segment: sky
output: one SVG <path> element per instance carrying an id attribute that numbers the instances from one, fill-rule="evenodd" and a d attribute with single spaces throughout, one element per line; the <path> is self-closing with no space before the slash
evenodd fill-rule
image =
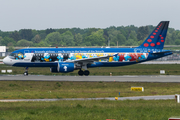
<path id="1" fill-rule="evenodd" d="M 0 31 L 13 31 L 23 29 L 32 29 L 41 30 L 49 28 L 59 29 L 60 28 L 74 28 L 72 27 L 81 28 L 106 28 L 112 26 L 123 26 L 134 25 L 138 27 L 141 26 L 151 25 L 155 26 L 161 21 L 170 21 L 170 27 L 180 31 L 180 0 L 0 0 Z"/>

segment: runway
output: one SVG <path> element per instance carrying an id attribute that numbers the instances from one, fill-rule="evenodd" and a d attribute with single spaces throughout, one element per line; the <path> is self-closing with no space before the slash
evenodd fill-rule
<path id="1" fill-rule="evenodd" d="M 141 75 L 137 76 L 139 75 L 127 76 L 129 75 L 121 76 L 55 76 L 37 75 L 31 75 L 27 76 L 19 75 L 1 75 L 0 77 L 0 81 L 6 80 L 12 80 L 29 81 L 75 81 L 80 82 L 78 81 L 91 82 L 100 82 L 98 81 L 107 82 L 180 82 L 180 76 L 170 75 L 157 75 L 159 76 L 151 75 L 147 75 L 145 76 Z"/>
<path id="2" fill-rule="evenodd" d="M 33 102 L 38 101 L 55 101 L 70 100 L 81 100 L 79 101 L 88 100 L 114 100 L 116 99 L 111 97 L 109 98 L 70 98 L 54 99 L 14 99 L 0 100 L 0 102 L 28 102 L 33 101 L 31 102 L 35 101 Z M 118 97 L 118 100 L 137 100 L 141 99 L 146 100 L 162 100 L 175 99 L 175 95 L 160 95 L 158 96 L 144 96 L 128 97 Z"/>

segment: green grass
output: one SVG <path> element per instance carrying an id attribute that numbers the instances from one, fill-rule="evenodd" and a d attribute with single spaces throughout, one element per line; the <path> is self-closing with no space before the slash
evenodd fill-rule
<path id="1" fill-rule="evenodd" d="M 45 82 L 39 81 L 0 81 L 0 99 L 31 99 L 35 98 L 39 99 L 50 98 L 88 98 L 109 97 L 117 97 L 138 96 L 157 95 L 169 95 L 178 94 L 180 90 L 180 83 L 153 83 L 125 82 L 56 82 L 50 81 L 52 82 L 43 81 Z M 143 86 L 145 90 L 144 92 L 130 91 L 131 86 Z M 119 92 L 120 92 L 120 96 L 119 96 Z"/>
<path id="2" fill-rule="evenodd" d="M 166 75 L 180 75 L 180 64 L 176 64 L 160 65 L 153 64 L 153 65 L 136 64 L 134 65 L 125 66 L 115 67 L 105 67 L 89 68 L 88 70 L 90 71 L 90 75 L 104 75 L 109 76 L 111 72 L 113 76 L 120 75 L 158 75 L 160 74 L 160 70 L 164 70 L 166 71 Z M 35 68 L 31 67 L 33 68 L 29 68 L 29 74 L 36 75 L 69 75 L 73 76 L 78 75 L 78 71 L 76 70 L 72 72 L 68 73 L 51 73 L 49 67 L 42 68 L 42 67 Z M 11 70 L 14 72 L 10 74 L 24 74 L 25 68 L 21 67 L 13 67 L 5 65 L 0 65 L 0 71 L 3 70 L 13 69 Z M 9 74 L 10 73 L 7 73 L 5 74 Z M 0 73 L 1 74 L 3 74 L 4 73 Z"/>
<path id="3" fill-rule="evenodd" d="M 5 57 L 0 56 L 0 59 L 4 59 Z"/>
<path id="4" fill-rule="evenodd" d="M 3 120 L 7 120 L 11 119 L 16 120 L 104 120 L 108 119 L 125 120 L 167 120 L 169 117 L 174 116 L 179 116 L 180 114 L 180 108 L 179 110 L 180 104 L 175 103 L 175 100 L 152 100 L 148 101 L 144 100 L 138 100 L 130 101 L 132 100 L 117 101 L 113 101 L 103 100 L 97 101 L 94 100 L 90 101 L 67 101 L 45 102 L 26 102 L 4 103 L 0 103 L 0 119 Z"/>
<path id="5" fill-rule="evenodd" d="M 148 101 L 142 100 L 135 100 L 113 101 L 103 100 L 97 101 L 93 100 L 91 101 L 67 101 L 45 102 L 30 102 L 0 103 L 0 120 L 7 120 L 11 119 L 16 120 L 22 119 L 23 120 L 54 120 L 58 119 L 63 120 L 104 120 L 108 119 L 125 120 L 166 120 L 172 116 L 179 116 L 180 110 L 180 104 L 178 104 L 173 100 L 152 100 Z M 139 83 L 131 82 L 51 82 L 43 81 L 45 82 L 35 81 L 0 81 L 0 99 L 28 99 L 37 98 L 41 99 L 48 98 L 87 98 L 110 97 L 117 97 L 136 96 L 157 95 L 161 95 L 178 94 L 180 90 L 180 83 Z M 179 75 L 180 71 L 180 65 L 142 65 L 138 64 L 129 66 L 108 68 L 90 68 L 91 75 L 109 75 L 110 71 L 114 75 L 159 75 L 159 70 L 166 70 L 166 74 L 173 75 Z M 49 68 L 30 68 L 29 71 L 30 74 L 62 75 L 66 75 L 66 74 L 56 74 L 50 73 Z M 24 72 L 24 68 L 12 67 L 4 65 L 0 65 L 0 70 L 5 69 L 12 69 L 14 74 L 21 74 Z M 143 86 L 145 90 L 144 92 L 140 92 L 130 91 L 130 86 Z M 67 74 L 68 75 L 77 75 L 77 71 Z M 119 92 L 122 94 L 119 96 Z"/>

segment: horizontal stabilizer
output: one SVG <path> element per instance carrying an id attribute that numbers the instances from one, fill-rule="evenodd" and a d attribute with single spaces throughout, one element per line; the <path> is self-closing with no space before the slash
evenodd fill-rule
<path id="1" fill-rule="evenodd" d="M 162 54 L 167 53 L 171 53 L 173 51 L 165 51 L 161 52 L 154 52 L 150 54 Z"/>

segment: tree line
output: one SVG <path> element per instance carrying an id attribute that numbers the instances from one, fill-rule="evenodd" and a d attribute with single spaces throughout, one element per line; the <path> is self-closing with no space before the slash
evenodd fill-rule
<path id="1" fill-rule="evenodd" d="M 99 28 L 87 28 L 83 29 L 77 28 L 67 28 L 55 29 L 49 28 L 45 30 L 44 30 L 22 29 L 18 31 L 11 31 L 5 32 L 0 30 L 0 46 L 6 46 L 10 47 L 10 51 L 14 51 L 13 47 L 17 46 L 18 47 L 57 47 L 78 46 L 108 46 L 108 42 L 110 46 L 116 46 L 117 44 L 120 46 L 137 46 L 141 44 L 152 31 L 155 27 L 151 25 L 147 26 L 135 27 L 137 26 L 131 25 L 129 26 L 121 26 L 117 27 L 113 26 L 103 29 Z M 165 44 L 168 45 L 180 45 L 180 31 L 172 28 L 169 28 L 168 30 Z"/>

